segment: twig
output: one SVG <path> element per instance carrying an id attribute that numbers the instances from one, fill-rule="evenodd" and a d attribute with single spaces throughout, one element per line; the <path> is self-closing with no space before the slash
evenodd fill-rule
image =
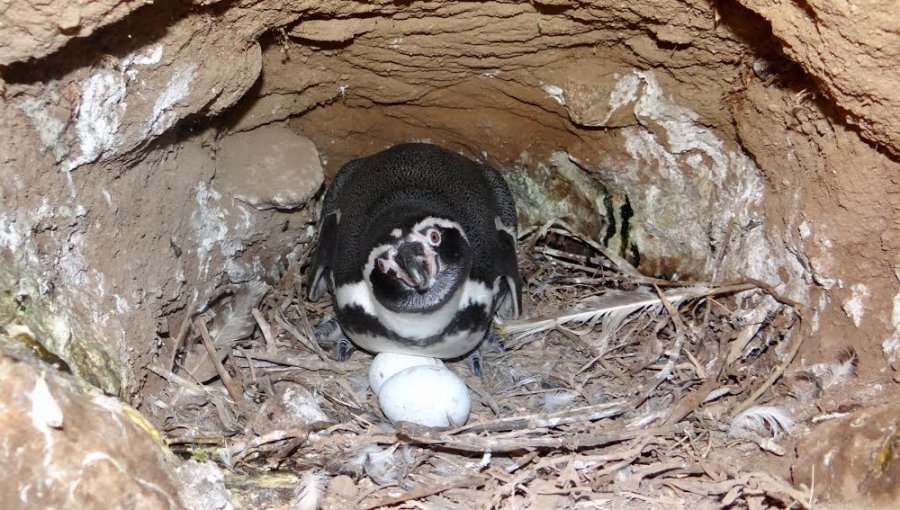
<path id="1" fill-rule="evenodd" d="M 334 361 L 327 356 L 314 338 L 314 335 L 305 337 L 292 325 L 278 311 L 275 316 L 276 322 L 292 336 L 297 341 L 315 353 L 328 367 L 331 370 L 342 375 L 346 375 L 347 371 L 336 365 Z M 307 320 L 304 325 L 308 336 L 312 333 Z M 302 307 L 297 306 L 302 320 L 305 316 L 305 312 Z"/>
<path id="2" fill-rule="evenodd" d="M 671 350 L 671 354 L 665 366 L 653 378 L 645 387 L 635 400 L 634 406 L 637 407 L 647 400 L 656 388 L 671 375 L 674 370 L 677 361 L 683 349 L 687 329 L 682 320 L 679 313 L 671 304 L 662 291 L 658 287 L 654 285 L 661 302 L 666 309 L 675 327 L 676 337 L 675 343 Z"/>
<path id="3" fill-rule="evenodd" d="M 236 346 L 236 348 L 240 354 L 244 357 L 248 364 L 248 367 L 250 371 L 252 383 L 256 383 L 258 379 L 254 361 L 251 357 L 242 347 Z"/>
<path id="4" fill-rule="evenodd" d="M 200 333 L 204 345 L 214 366 L 229 394 L 236 404 L 242 403 L 242 393 L 220 360 L 218 354 L 205 324 L 201 318 L 195 319 L 195 326 Z"/>
<path id="5" fill-rule="evenodd" d="M 299 305 L 295 305 L 295 308 L 298 314 L 307 342 L 303 342 L 305 346 L 314 352 L 324 361 L 332 361 L 323 350 L 316 339 L 315 332 L 309 320 L 308 316 L 304 307 Z M 279 314 L 282 319 L 284 319 L 283 315 Z"/>
<path id="6" fill-rule="evenodd" d="M 190 329 L 190 325 L 193 319 L 193 316 L 197 310 L 197 302 L 192 302 L 187 308 L 179 330 L 176 336 L 174 345 L 169 359 L 168 370 L 170 371 L 174 370 L 176 360 L 178 352 L 183 344 Z"/>
<path id="7" fill-rule="evenodd" d="M 642 437 L 676 435 L 684 432 L 684 427 L 679 425 L 636 430 L 621 430 L 609 433 L 564 435 L 560 437 L 533 437 L 513 437 L 507 438 L 471 434 L 461 435 L 452 435 L 401 421 L 397 428 L 399 437 L 414 443 L 440 446 L 444 448 L 468 452 L 508 452 L 531 448 L 564 449 L 572 451 L 592 447 L 596 447 Z"/>
<path id="8" fill-rule="evenodd" d="M 741 473 L 733 478 L 720 481 L 708 481 L 701 484 L 684 479 L 669 478 L 665 483 L 684 491 L 704 496 L 717 495 L 722 495 L 722 503 L 729 508 L 741 494 L 763 494 L 772 497 L 787 497 L 802 508 L 810 508 L 807 502 L 808 495 L 803 492 L 792 487 L 787 483 L 768 473 L 762 472 Z"/>
<path id="9" fill-rule="evenodd" d="M 527 454 L 520 459 L 516 461 L 516 463 L 504 468 L 504 471 L 511 474 L 524 467 L 531 463 L 536 458 L 539 456 L 539 452 L 532 452 Z"/>
<path id="10" fill-rule="evenodd" d="M 219 390 L 212 390 L 209 388 L 180 376 L 170 371 L 158 366 L 150 365 L 147 369 L 171 383 L 177 384 L 190 394 L 197 397 L 208 397 L 212 391 L 221 391 Z"/>
<path id="11" fill-rule="evenodd" d="M 706 370 L 705 369 L 688 349 L 683 349 L 683 352 L 688 359 L 698 378 L 703 379 L 707 378 Z"/>
<path id="12" fill-rule="evenodd" d="M 490 408 L 494 415 L 499 415 L 501 414 L 499 406 L 487 390 L 477 383 L 472 381 L 466 381 L 466 386 L 481 399 L 482 402 Z"/>
<path id="13" fill-rule="evenodd" d="M 618 448 L 610 453 L 585 455 L 582 454 L 575 456 L 575 459 L 584 463 L 594 463 L 599 464 L 636 458 L 641 455 L 648 445 L 659 442 L 653 437 L 645 437 L 631 444 L 636 445 L 628 448 Z M 564 458 L 550 458 L 544 459 L 534 465 L 534 469 L 537 470 L 547 467 L 554 467 L 562 462 L 568 462 L 568 459 Z"/>
<path id="14" fill-rule="evenodd" d="M 558 249 L 543 246 L 536 248 L 536 252 L 554 260 L 554 262 L 562 263 L 567 266 L 593 274 L 599 273 L 605 270 L 600 267 L 594 267 L 588 266 L 591 262 L 587 256 L 563 251 Z"/>
<path id="15" fill-rule="evenodd" d="M 590 239 L 575 234 L 575 230 L 562 220 L 555 220 L 543 226 L 537 237 L 544 237 L 546 233 L 551 231 L 583 242 L 602 254 L 606 258 L 622 272 L 630 276 L 642 276 L 628 261 L 613 252 L 604 246 Z M 558 225 L 563 229 L 552 229 L 553 224 Z"/>
<path id="16" fill-rule="evenodd" d="M 669 416 L 663 424 L 670 425 L 677 423 L 701 406 L 707 397 L 718 385 L 718 379 L 725 364 L 725 357 L 720 355 L 715 368 L 712 373 L 700 386 L 678 402 Z"/>
<path id="17" fill-rule="evenodd" d="M 631 401 L 621 400 L 589 406 L 585 406 L 553 413 L 538 413 L 507 417 L 489 421 L 469 424 L 446 432 L 451 435 L 467 432 L 471 433 L 490 432 L 495 432 L 553 427 L 579 422 L 590 422 L 619 415 L 631 409 Z"/>
<path id="18" fill-rule="evenodd" d="M 761 289 L 773 298 L 780 303 L 793 308 L 802 316 L 806 314 L 808 307 L 797 301 L 782 295 L 771 285 L 763 281 L 751 278 L 746 278 L 737 282 L 730 284 L 736 286 L 749 284 Z"/>
<path id="19" fill-rule="evenodd" d="M 265 340 L 267 353 L 275 353 L 277 350 L 275 344 L 274 337 L 272 333 L 271 327 L 262 315 L 262 314 L 255 306 L 251 311 L 251 313 L 255 319 Z"/>
<path id="20" fill-rule="evenodd" d="M 286 354 L 276 355 L 272 355 L 262 352 L 251 351 L 249 354 L 255 361 L 260 361 L 284 366 L 286 367 L 297 368 L 310 371 L 315 371 L 327 369 L 331 367 L 317 359 L 306 360 L 298 359 L 293 359 L 299 357 Z M 239 355 L 244 357 L 244 351 L 238 351 Z"/>
<path id="21" fill-rule="evenodd" d="M 188 436 L 182 437 L 166 437 L 165 441 L 168 446 L 179 445 L 223 445 L 225 441 L 225 436 L 216 436 L 212 437 L 206 436 L 198 436 L 194 437 Z"/>
<path id="22" fill-rule="evenodd" d="M 806 335 L 803 326 L 803 316 L 799 314 L 798 319 L 800 322 L 799 333 L 793 338 L 791 350 L 788 355 L 776 368 L 767 380 L 746 399 L 731 412 L 731 417 L 733 418 L 751 406 L 757 400 L 782 376 L 784 372 L 794 359 L 799 351 L 805 339 Z"/>
<path id="23" fill-rule="evenodd" d="M 448 490 L 459 488 L 476 488 L 482 486 L 486 481 L 486 477 L 474 476 L 467 477 L 434 485 L 417 488 L 395 497 L 384 497 L 360 507 L 361 510 L 372 510 L 377 508 L 398 505 L 406 502 L 439 494 Z"/>
<path id="24" fill-rule="evenodd" d="M 256 449 L 266 444 L 299 438 L 307 439 L 310 431 L 304 428 L 297 429 L 279 430 L 270 432 L 246 441 L 238 441 L 227 447 L 222 450 L 221 455 L 224 459 L 228 459 L 239 460 L 249 454 L 251 450 Z"/>
<path id="25" fill-rule="evenodd" d="M 809 323 L 805 319 L 808 313 L 808 307 L 794 300 L 781 295 L 770 285 L 764 282 L 753 279 L 744 280 L 763 289 L 777 301 L 785 305 L 793 307 L 798 318 L 799 323 L 798 334 L 794 339 L 792 343 L 792 347 L 787 357 L 776 368 L 767 380 L 744 401 L 733 410 L 731 414 L 733 418 L 748 408 L 781 377 L 786 369 L 797 355 L 807 335 L 804 327 Z M 793 331 L 790 329 L 788 335 Z"/>

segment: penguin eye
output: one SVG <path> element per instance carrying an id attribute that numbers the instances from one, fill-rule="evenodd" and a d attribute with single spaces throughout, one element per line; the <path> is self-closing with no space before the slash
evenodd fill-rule
<path id="1" fill-rule="evenodd" d="M 426 233 L 428 240 L 431 245 L 436 246 L 440 244 L 441 240 L 441 234 L 436 228 L 430 228 Z"/>

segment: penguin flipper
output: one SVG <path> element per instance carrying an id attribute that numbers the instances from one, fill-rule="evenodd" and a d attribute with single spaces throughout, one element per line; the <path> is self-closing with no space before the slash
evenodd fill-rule
<path id="1" fill-rule="evenodd" d="M 506 229 L 501 229 L 498 233 L 500 254 L 495 263 L 497 278 L 495 285 L 496 292 L 495 297 L 495 312 L 503 319 L 509 320 L 518 318 L 521 314 L 522 302 L 522 292 L 523 282 L 519 271 L 516 250 L 516 241 Z"/>
<path id="2" fill-rule="evenodd" d="M 331 265 L 334 260 L 337 250 L 338 223 L 339 211 L 334 211 L 323 217 L 319 233 L 318 246 L 308 273 L 310 277 L 307 285 L 308 297 L 311 301 L 317 301 L 327 292 L 333 292 L 333 277 L 331 273 Z"/>
<path id="3" fill-rule="evenodd" d="M 515 202 L 506 182 L 497 170 L 487 165 L 483 165 L 484 176 L 488 183 L 496 202 L 498 215 L 495 219 L 495 224 L 499 238 L 499 256 L 495 264 L 496 273 L 499 277 L 495 301 L 497 314 L 504 319 L 514 319 L 519 317 L 521 310 L 522 279 L 519 272 L 516 252 L 517 238 L 517 215 Z"/>
<path id="4" fill-rule="evenodd" d="M 514 238 L 517 236 L 517 213 L 514 199 L 505 180 L 497 170 L 489 166 L 484 165 L 483 167 L 484 176 L 487 181 L 494 196 L 498 209 L 500 223 L 509 231 Z"/>
<path id="5" fill-rule="evenodd" d="M 340 193 L 345 183 L 349 180 L 360 165 L 355 161 L 351 161 L 343 166 L 335 176 L 323 199 L 318 245 L 309 271 L 308 290 L 308 298 L 312 301 L 317 301 L 327 292 L 333 292 L 333 284 L 332 265 L 335 261 L 338 251 L 338 225 L 341 215 L 339 200 Z"/>

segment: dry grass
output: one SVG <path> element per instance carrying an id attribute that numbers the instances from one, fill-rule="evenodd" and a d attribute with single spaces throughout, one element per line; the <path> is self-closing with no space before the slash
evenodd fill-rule
<path id="1" fill-rule="evenodd" d="M 809 508 L 808 493 L 785 481 L 786 468 L 766 469 L 766 462 L 784 455 L 797 411 L 817 397 L 802 386 L 822 387 L 815 374 L 784 374 L 804 337 L 800 307 L 754 281 L 722 285 L 670 282 L 643 277 L 622 258 L 571 233 L 563 224 L 552 224 L 522 235 L 521 267 L 528 284 L 524 307 L 530 320 L 501 325 L 506 350 L 488 356 L 485 378 L 472 378 L 461 362 L 449 364 L 473 390 L 473 413 L 467 425 L 449 431 L 386 423 L 365 380 L 370 356 L 357 352 L 347 363 L 334 363 L 313 340 L 312 329 L 329 315 L 330 304 L 305 302 L 300 283 L 305 254 L 263 299 L 257 289 L 236 289 L 183 329 L 183 348 L 174 364 L 152 368 L 169 382 L 166 391 L 152 399 L 151 409 L 163 423 L 172 448 L 186 456 L 209 454 L 232 472 L 231 486 L 259 508 L 646 508 Z M 274 472 L 289 473 L 282 485 L 272 483 Z"/>

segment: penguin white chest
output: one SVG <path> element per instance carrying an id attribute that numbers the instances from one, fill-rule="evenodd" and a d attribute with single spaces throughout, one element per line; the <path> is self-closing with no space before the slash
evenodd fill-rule
<path id="1" fill-rule="evenodd" d="M 379 303 L 365 281 L 339 287 L 335 292 L 336 306 L 345 313 L 364 314 L 372 326 L 368 327 L 349 324 L 344 325 L 344 332 L 359 347 L 372 352 L 391 352 L 447 358 L 461 356 L 478 346 L 490 325 L 490 318 L 494 297 L 494 290 L 480 282 L 467 280 L 448 301 L 438 308 L 425 313 L 406 313 L 389 310 Z M 465 314 L 474 311 L 484 319 L 470 324 L 465 321 Z M 362 321 L 352 321 L 358 324 Z"/>

